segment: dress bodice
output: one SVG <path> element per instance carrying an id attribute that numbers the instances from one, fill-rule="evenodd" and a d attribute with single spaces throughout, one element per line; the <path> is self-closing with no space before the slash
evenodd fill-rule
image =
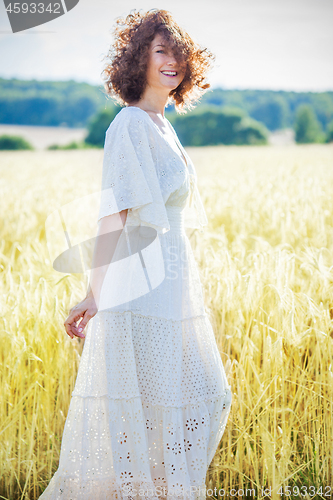
<path id="1" fill-rule="evenodd" d="M 171 133 L 165 136 L 147 112 L 137 107 L 124 107 L 114 119 L 106 133 L 102 183 L 102 194 L 99 218 L 128 209 L 127 220 L 126 224 L 131 226 L 144 225 L 155 228 L 159 234 L 164 234 L 170 230 L 168 207 L 177 207 L 183 211 L 184 227 L 193 227 L 198 228 L 207 224 L 207 220 L 197 187 L 197 178 L 193 163 L 180 143 L 176 133 L 168 120 L 166 120 Z"/>
<path id="2" fill-rule="evenodd" d="M 141 115 L 151 127 L 151 132 L 154 132 L 151 137 L 158 146 L 153 154 L 156 159 L 156 163 L 160 165 L 164 164 L 164 170 L 170 177 L 170 173 L 175 173 L 179 174 L 183 182 L 177 183 L 169 179 L 169 182 L 174 182 L 175 191 L 171 192 L 166 200 L 166 206 L 178 207 L 182 209 L 185 207 L 187 200 L 194 188 L 194 181 L 193 164 L 182 147 L 174 130 L 169 121 L 165 119 L 170 131 L 169 135 L 164 135 L 146 111 L 131 105 L 128 109 L 134 109 L 136 114 L 138 109 Z"/>
<path id="3" fill-rule="evenodd" d="M 170 195 L 165 206 L 170 226 L 170 232 L 174 234 L 177 233 L 181 234 L 185 232 L 184 215 L 184 209 L 187 203 L 188 199 L 191 194 L 191 190 L 193 190 L 193 186 L 191 183 L 191 179 L 189 175 L 186 175 L 184 182 L 177 190 Z"/>
<path id="4" fill-rule="evenodd" d="M 157 136 L 161 136 L 162 141 L 158 141 L 160 147 L 163 152 L 163 158 L 167 165 L 170 158 L 173 164 L 177 165 L 179 174 L 184 174 L 183 181 L 167 198 L 165 206 L 170 226 L 170 233 L 175 234 L 181 234 L 185 232 L 184 216 L 183 212 L 185 207 L 189 200 L 194 188 L 194 176 L 191 169 L 192 165 L 190 159 L 186 160 L 186 154 L 182 147 L 168 119 L 166 122 L 170 130 L 170 134 L 166 135 L 162 134 L 158 127 L 147 113 L 139 108 L 137 108 L 148 116 L 148 121 L 152 123 L 153 128 L 156 127 Z"/>

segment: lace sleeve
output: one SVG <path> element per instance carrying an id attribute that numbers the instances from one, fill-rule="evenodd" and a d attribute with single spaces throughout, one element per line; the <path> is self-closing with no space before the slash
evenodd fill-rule
<path id="1" fill-rule="evenodd" d="M 144 225 L 155 228 L 157 232 L 162 234 L 168 231 L 170 227 L 163 197 L 151 151 L 151 147 L 144 122 L 139 117 L 132 114 L 125 114 L 123 109 L 115 118 L 106 132 L 104 151 L 101 200 L 98 219 L 128 209 L 126 225 Z"/>

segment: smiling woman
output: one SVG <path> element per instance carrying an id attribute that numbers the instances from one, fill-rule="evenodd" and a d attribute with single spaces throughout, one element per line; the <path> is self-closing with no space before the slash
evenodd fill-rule
<path id="1" fill-rule="evenodd" d="M 215 56 L 206 48 L 200 47 L 193 40 L 175 21 L 169 12 L 162 10 L 157 11 L 153 9 L 145 14 L 135 12 L 124 19 L 120 18 L 114 31 L 115 43 L 111 46 L 107 58 L 109 62 L 103 72 L 106 83 L 106 90 L 112 97 L 122 104 L 132 103 L 141 97 L 149 77 L 147 70 L 153 41 L 154 40 L 153 52 L 157 56 L 153 58 L 161 72 L 166 76 L 164 70 L 176 69 L 169 67 L 163 56 L 173 54 L 177 67 L 177 73 L 175 77 L 171 77 L 172 83 L 168 103 L 173 102 L 179 111 L 183 108 L 190 108 L 210 86 L 206 81 L 207 73 Z M 167 76 L 163 84 L 168 85 L 167 80 L 171 76 Z"/>
<path id="2" fill-rule="evenodd" d="M 68 335 L 80 337 L 89 321 L 86 338 L 62 440 L 59 468 L 41 498 L 45 500 L 144 500 L 205 500 L 205 476 L 224 432 L 231 406 L 232 396 L 209 318 L 205 309 L 199 272 L 185 228 L 200 228 L 208 223 L 198 189 L 195 168 L 179 141 L 176 132 L 163 113 L 168 102 L 174 102 L 177 110 L 187 107 L 207 88 L 205 77 L 211 57 L 208 51 L 198 48 L 187 34 L 181 30 L 166 11 L 153 10 L 144 15 L 136 14 L 118 22 L 111 60 L 106 69 L 108 92 L 126 105 L 116 116 L 106 132 L 98 236 L 119 233 L 111 266 L 105 258 L 112 247 L 96 237 L 95 257 L 86 298 L 72 309 L 64 324 Z M 153 233 L 150 242 L 147 235 Z"/>
<path id="3" fill-rule="evenodd" d="M 147 80 L 151 82 L 154 85 L 169 88 L 170 92 L 177 87 L 182 82 L 185 75 L 185 65 L 183 60 L 177 61 L 176 57 L 173 54 L 172 48 L 165 44 L 162 35 L 156 34 L 149 48 L 150 54 L 147 70 Z"/>

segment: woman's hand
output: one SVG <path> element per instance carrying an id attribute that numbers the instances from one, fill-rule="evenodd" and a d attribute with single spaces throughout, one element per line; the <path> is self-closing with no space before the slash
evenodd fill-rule
<path id="1" fill-rule="evenodd" d="M 85 338 L 85 336 L 82 332 L 89 321 L 98 311 L 95 301 L 92 295 L 87 295 L 85 299 L 72 308 L 69 315 L 65 321 L 64 324 L 66 332 L 72 339 L 76 336 L 81 338 Z M 81 322 L 77 325 L 78 321 L 83 318 Z"/>

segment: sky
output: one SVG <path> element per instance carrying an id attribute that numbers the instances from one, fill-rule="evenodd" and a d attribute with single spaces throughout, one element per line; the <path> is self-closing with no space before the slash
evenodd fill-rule
<path id="1" fill-rule="evenodd" d="M 200 1 L 194 0 L 80 0 L 76 7 L 61 17 L 41 26 L 19 33 L 12 34 L 3 1 L 0 0 L 0 77 L 45 80 L 73 80 L 95 84 L 102 84 L 101 74 L 104 57 L 112 40 L 112 28 L 117 17 L 126 15 L 133 9 L 162 8 L 171 12 L 176 20 L 192 37 L 199 44 L 209 48 L 216 56 L 215 66 L 208 79 L 214 88 L 219 87 L 227 89 L 264 89 L 298 91 L 322 91 L 333 90 L 333 0 L 204 0 Z"/>

